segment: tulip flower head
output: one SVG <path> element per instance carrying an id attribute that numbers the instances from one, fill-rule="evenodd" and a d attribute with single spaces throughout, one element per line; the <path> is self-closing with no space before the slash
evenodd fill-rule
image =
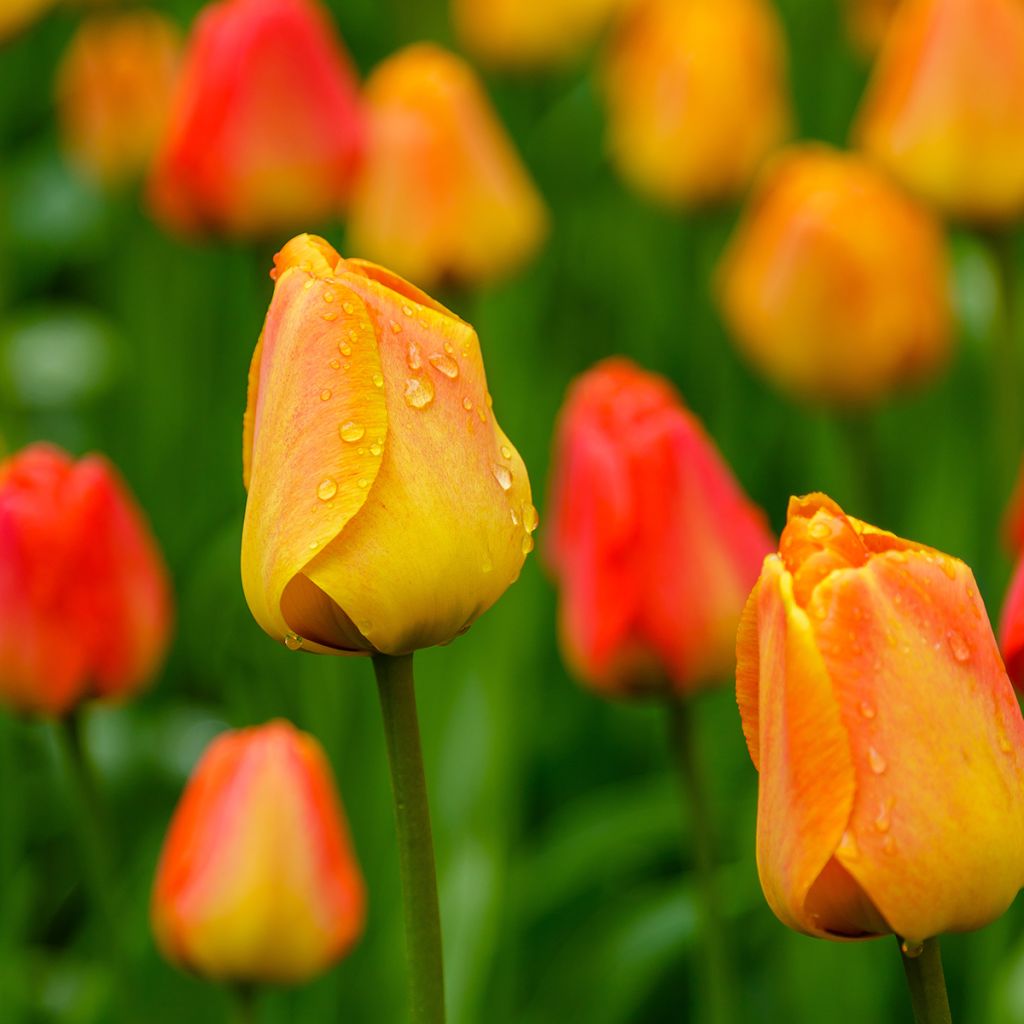
<path id="1" fill-rule="evenodd" d="M 0 701 L 20 711 L 62 715 L 90 696 L 124 698 L 136 692 L 156 670 L 167 646 L 171 614 L 167 575 L 159 552 L 140 512 L 112 467 L 96 455 L 76 462 L 57 448 L 37 443 L 0 463 Z"/>
<path id="2" fill-rule="evenodd" d="M 898 179 L 949 214 L 967 220 L 998 223 L 1018 217 L 1024 208 L 1024 6 L 1017 0 L 906 0 L 893 20 L 858 117 L 855 134 L 860 145 Z"/>
<path id="3" fill-rule="evenodd" d="M 138 10 L 114 16 L 101 15 L 83 22 L 63 59 L 58 77 L 57 100 L 63 144 L 71 159 L 91 177 L 104 184 L 117 185 L 143 173 L 152 158 L 165 123 L 178 68 L 180 40 L 174 25 L 154 11 Z"/>
<path id="4" fill-rule="evenodd" d="M 718 270 L 717 293 L 722 312 L 734 338 L 747 358 L 780 388 L 804 398 L 844 405 L 864 404 L 934 373 L 947 357 L 952 329 L 946 253 L 940 226 L 930 212 L 902 192 L 862 158 L 816 145 L 795 147 L 771 162 L 759 183 Z"/>
<path id="5" fill-rule="evenodd" d="M 940 933 L 982 927 L 1005 911 L 1024 881 L 1024 724 L 970 568 L 961 561 L 850 518 L 830 499 L 820 494 L 792 500 L 778 553 L 769 555 L 744 612 L 737 639 L 737 693 L 745 737 L 759 776 L 757 855 L 762 888 L 774 913 L 791 928 L 823 938 L 859 938 L 894 933 L 915 944 Z"/>
<path id="6" fill-rule="evenodd" d="M 327 760 L 317 740 L 282 721 L 222 734 L 206 749 L 173 816 L 158 868 L 151 903 L 151 922 L 160 950 L 173 963 L 215 980 L 243 982 L 301 983 L 327 969 L 350 949 L 363 930 L 365 892 Z"/>
<path id="7" fill-rule="evenodd" d="M 369 129 L 368 151 L 353 195 L 349 228 L 350 246 L 426 287 L 445 280 L 475 286 L 510 274 L 532 258 L 547 232 L 546 208 L 472 69 L 458 57 L 433 45 L 417 43 L 388 58 L 370 76 L 365 91 Z"/>
<path id="8" fill-rule="evenodd" d="M 1018 562 L 1006 596 L 1000 620 L 999 633 L 1000 647 L 1008 675 L 1017 689 L 1024 692 L 1024 556 Z"/>
<path id="9" fill-rule="evenodd" d="M 761 511 L 747 499 L 712 442 L 667 381 L 619 358 L 600 363 L 574 382 L 558 422 L 551 489 L 552 525 L 546 546 L 547 558 L 561 589 L 560 630 L 567 659 L 580 677 L 600 693 L 623 696 L 646 692 L 687 692 L 730 677 L 734 668 L 734 636 L 744 599 L 774 541 Z"/>
<path id="10" fill-rule="evenodd" d="M 733 198 L 745 189 L 766 156 L 783 141 L 789 131 L 791 115 L 786 79 L 786 58 L 782 31 L 772 6 L 764 0 L 638 0 L 627 7 L 620 25 L 614 30 L 604 71 L 604 89 L 608 110 L 608 147 L 613 162 L 626 181 L 652 199 L 673 206 L 689 207 Z"/>
<path id="11" fill-rule="evenodd" d="M 323 239 L 300 235 L 275 258 L 275 292 L 252 364 L 243 447 L 248 497 L 242 541 L 242 571 L 245 594 L 256 620 L 269 634 L 291 646 L 324 653 L 401 654 L 454 639 L 497 599 L 519 574 L 537 524 L 525 467 L 493 416 L 477 335 L 467 323 L 391 272 L 361 260 L 341 258 Z"/>
<path id="12" fill-rule="evenodd" d="M 205 8 L 196 22 L 173 101 L 169 126 L 150 179 L 150 204 L 159 221 L 185 234 L 209 231 L 241 236 L 266 234 L 337 216 L 346 202 L 363 142 L 363 123 L 358 103 L 356 78 L 349 59 L 324 10 L 313 0 L 218 0 Z"/>

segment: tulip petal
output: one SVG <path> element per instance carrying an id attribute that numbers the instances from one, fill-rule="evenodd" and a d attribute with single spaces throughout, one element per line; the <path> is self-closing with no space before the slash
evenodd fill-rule
<path id="1" fill-rule="evenodd" d="M 915 942 L 947 930 L 978 927 L 1002 913 L 1024 877 L 1024 813 L 1019 796 L 1024 785 L 1024 723 L 1002 664 L 972 574 L 963 563 L 873 531 L 864 535 L 865 545 L 883 548 L 860 568 L 838 570 L 820 584 L 808 605 L 819 649 L 833 683 L 853 756 L 857 790 L 848 828 L 853 842 L 837 851 L 842 866 L 857 880 L 896 933 Z"/>
<path id="2" fill-rule="evenodd" d="M 302 637 L 301 624 L 287 622 L 281 604 L 286 587 L 311 558 L 323 550 L 363 506 L 380 468 L 388 431 L 381 364 L 373 323 L 361 299 L 341 282 L 312 276 L 296 266 L 286 266 L 279 276 L 263 333 L 258 372 L 251 375 L 254 386 L 250 399 L 251 475 L 242 542 L 243 585 L 253 615 L 268 633 L 281 639 L 293 632 Z"/>
<path id="3" fill-rule="evenodd" d="M 759 688 L 760 678 L 759 623 L 760 579 L 753 588 L 744 606 L 737 631 L 736 648 L 736 693 L 743 733 L 754 768 L 760 771 L 759 758 Z"/>
<path id="4" fill-rule="evenodd" d="M 1020 560 L 1016 569 L 1005 599 L 1001 616 L 999 632 L 1000 647 L 1008 675 L 1013 683 L 1019 688 L 1024 687 L 1024 559 Z"/>
<path id="5" fill-rule="evenodd" d="M 791 578 L 779 556 L 768 556 L 757 591 L 757 616 L 760 642 L 756 706 L 747 691 L 742 697 L 747 724 L 757 720 L 760 773 L 757 837 L 757 859 L 762 886 L 771 908 L 784 923 L 800 931 L 822 935 L 826 932 L 807 896 L 841 843 L 854 801 L 854 774 L 850 749 L 831 684 L 815 642 L 811 621 L 793 599 Z M 748 662 L 743 674 L 748 687 L 752 674 Z"/>

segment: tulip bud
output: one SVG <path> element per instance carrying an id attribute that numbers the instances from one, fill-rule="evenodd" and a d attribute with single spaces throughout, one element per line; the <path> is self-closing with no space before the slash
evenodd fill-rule
<path id="1" fill-rule="evenodd" d="M 765 0 L 641 0 L 631 6 L 613 34 L 603 76 L 608 110 L 608 149 L 619 172 L 636 190 L 669 205 L 691 206 L 729 199 L 743 192 L 766 155 L 783 141 L 791 128 L 783 35 L 774 10 Z"/>
<path id="2" fill-rule="evenodd" d="M 737 691 L 744 732 L 759 778 L 757 860 L 765 897 L 782 922 L 797 930 L 823 938 L 867 937 L 893 932 L 915 944 L 942 932 L 979 928 L 1007 909 L 1024 880 L 1024 725 L 971 571 L 963 562 L 852 519 L 824 494 L 792 499 L 778 554 L 769 555 L 745 609 L 737 639 Z"/>
<path id="3" fill-rule="evenodd" d="M 525 467 L 493 416 L 477 334 L 454 314 L 391 272 L 361 260 L 341 258 L 323 239 L 300 235 L 275 257 L 275 292 L 252 363 L 244 443 L 245 475 L 249 492 L 242 541 L 242 582 L 253 616 L 269 634 L 289 645 L 323 653 L 403 653 L 452 640 L 494 603 L 519 574 L 537 524 Z"/>
<path id="4" fill-rule="evenodd" d="M 210 745 L 197 766 L 172 819 L 157 872 L 151 903 L 151 923 L 159 948 L 171 963 L 221 981 L 300 983 L 327 969 L 350 949 L 363 931 L 365 892 L 327 760 L 317 740 L 282 720 L 222 734 Z"/>
<path id="5" fill-rule="evenodd" d="M 908 0 L 894 19 L 874 71 L 854 132 L 861 146 L 905 184 L 953 216 L 970 220 L 999 222 L 1015 218 L 1024 208 L 1024 35 L 1024 7 L 1019 0 Z"/>
<path id="6" fill-rule="evenodd" d="M 712 442 L 668 382 L 618 357 L 600 363 L 574 382 L 558 421 L 551 490 L 552 524 L 545 553 L 561 589 L 560 629 L 565 656 L 579 676 L 600 693 L 620 696 L 653 691 L 687 692 L 733 675 L 735 630 L 744 601 L 765 555 L 775 544 L 760 510 L 747 499 Z"/>
<path id="7" fill-rule="evenodd" d="M 337 216 L 346 201 L 364 136 L 355 75 L 348 57 L 324 10 L 313 0 L 222 0 L 208 5 L 196 21 L 172 104 L 170 123 L 150 180 L 150 204 L 159 221 L 181 232 L 217 231 L 238 235 L 258 235 Z"/>
<path id="8" fill-rule="evenodd" d="M 564 64 L 576 57 L 592 42 L 622 0 L 452 0 L 452 15 L 456 31 L 464 47 L 488 65 L 517 69 L 528 69 Z"/>
<path id="9" fill-rule="evenodd" d="M 105 184 L 116 185 L 141 174 L 148 166 L 164 126 L 177 71 L 180 45 L 178 32 L 166 18 L 153 11 L 138 10 L 114 16 L 99 16 L 82 23 L 63 59 L 58 76 L 57 101 L 64 149 L 87 175 Z"/>
<path id="10" fill-rule="evenodd" d="M 369 78 L 364 95 L 370 124 L 368 152 L 353 195 L 349 228 L 350 246 L 426 286 L 447 280 L 476 285 L 510 274 L 533 256 L 547 232 L 547 218 L 543 203 L 472 69 L 457 57 L 433 45 L 417 43 L 386 59 Z"/>
<path id="11" fill-rule="evenodd" d="M 935 372 L 947 358 L 952 330 L 946 254 L 941 228 L 929 212 L 901 192 L 862 158 L 813 144 L 788 150 L 765 170 L 719 269 L 717 293 L 722 312 L 739 347 L 754 365 L 782 389 L 803 397 L 844 404 L 865 403 Z"/>
<path id="12" fill-rule="evenodd" d="M 137 691 L 158 667 L 167 645 L 171 613 L 166 569 L 139 511 L 110 464 L 94 455 L 76 462 L 56 448 L 37 443 L 0 463 L 0 700 L 18 710 L 61 715 L 89 697 L 125 697 Z"/>

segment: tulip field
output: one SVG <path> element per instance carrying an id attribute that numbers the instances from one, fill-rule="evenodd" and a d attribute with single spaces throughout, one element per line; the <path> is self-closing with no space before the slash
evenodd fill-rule
<path id="1" fill-rule="evenodd" d="M 997 0 L 0 0 L 0 1024 L 804 1024 L 1024 1024 L 1024 425 L 1024 3 Z"/>

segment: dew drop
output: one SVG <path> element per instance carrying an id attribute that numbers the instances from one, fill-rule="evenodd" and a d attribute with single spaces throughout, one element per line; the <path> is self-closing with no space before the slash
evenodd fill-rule
<path id="1" fill-rule="evenodd" d="M 322 319 L 329 322 L 335 321 L 338 317 L 337 311 L 327 311 L 322 314 Z"/>
<path id="2" fill-rule="evenodd" d="M 473 407 L 473 402 L 468 396 L 463 398 L 462 405 L 466 411 L 471 411 Z"/>
<path id="3" fill-rule="evenodd" d="M 344 311 L 347 315 L 352 315 L 354 311 L 353 304 L 349 302 L 345 302 L 341 305 Z"/>
<path id="4" fill-rule="evenodd" d="M 418 345 L 414 340 L 409 343 L 407 354 L 407 361 L 408 365 L 411 370 L 419 370 L 422 366 L 422 360 L 421 351 Z"/>
<path id="5" fill-rule="evenodd" d="M 872 704 L 865 700 L 860 702 L 859 709 L 862 716 L 866 719 L 870 720 L 876 718 L 876 710 Z"/>
<path id="6" fill-rule="evenodd" d="M 337 483 L 332 478 L 325 478 L 319 484 L 317 490 L 317 497 L 323 501 L 329 501 L 337 494 L 338 488 Z"/>
<path id="7" fill-rule="evenodd" d="M 413 315 L 413 309 L 407 305 L 403 305 L 402 310 L 405 316 L 410 317 Z"/>
<path id="8" fill-rule="evenodd" d="M 891 824 L 890 813 L 890 806 L 886 803 L 881 806 L 877 815 L 874 821 L 874 827 L 880 833 L 888 833 Z"/>
<path id="9" fill-rule="evenodd" d="M 429 356 L 429 360 L 434 367 L 442 374 L 450 379 L 454 379 L 458 377 L 459 373 L 458 365 L 452 357 L 444 353 L 434 353 Z"/>
<path id="10" fill-rule="evenodd" d="M 372 381 L 375 386 L 379 388 L 383 387 L 384 382 L 382 374 L 376 371 L 372 376 Z"/>
<path id="11" fill-rule="evenodd" d="M 342 440 L 352 443 L 359 441 L 365 434 L 365 428 L 361 425 L 352 421 L 342 424 L 339 428 L 339 434 Z"/>
<path id="12" fill-rule="evenodd" d="M 346 356 L 350 356 L 352 353 L 352 349 L 350 345 L 342 341 L 339 345 L 339 349 L 342 355 Z"/>
<path id="13" fill-rule="evenodd" d="M 486 396 L 486 400 L 488 408 L 493 408 L 493 398 L 489 392 L 488 392 Z"/>
<path id="14" fill-rule="evenodd" d="M 534 539 L 528 534 L 526 534 L 523 539 L 522 544 L 522 551 L 524 555 L 530 554 L 534 547 Z"/>
<path id="15" fill-rule="evenodd" d="M 536 509 L 531 503 L 526 503 L 523 507 L 522 514 L 524 529 L 531 534 L 536 530 L 539 523 L 539 517 Z"/>
<path id="16" fill-rule="evenodd" d="M 329 389 L 325 389 L 321 391 L 320 396 L 321 401 L 327 401 L 331 399 L 332 395 L 332 391 Z"/>
<path id="17" fill-rule="evenodd" d="M 300 650 L 304 643 L 303 638 L 294 633 L 287 633 L 284 638 L 284 643 L 287 649 L 291 651 L 296 651 Z"/>
<path id="18" fill-rule="evenodd" d="M 511 520 L 514 525 L 519 525 L 519 518 L 514 508 L 513 507 L 510 511 Z"/>
<path id="19" fill-rule="evenodd" d="M 947 642 L 951 652 L 957 661 L 963 663 L 970 659 L 970 649 L 964 637 L 958 632 L 954 630 L 950 630 L 947 634 Z"/>
<path id="20" fill-rule="evenodd" d="M 336 370 L 340 369 L 340 360 L 336 359 L 332 359 L 329 363 L 330 368 Z"/>
<path id="21" fill-rule="evenodd" d="M 365 490 L 368 486 L 369 482 L 366 478 L 360 478 L 357 482 L 358 487 Z"/>
<path id="22" fill-rule="evenodd" d="M 393 333 L 397 334 L 402 331 L 402 327 L 398 322 L 394 320 L 389 320 L 390 326 Z"/>
<path id="23" fill-rule="evenodd" d="M 901 950 L 904 956 L 910 959 L 914 959 L 918 957 L 923 953 L 925 943 L 912 941 L 904 938 L 901 942 Z"/>
<path id="24" fill-rule="evenodd" d="M 331 290 L 324 291 L 323 297 L 325 302 L 330 303 L 334 301 L 334 294 Z"/>
<path id="25" fill-rule="evenodd" d="M 831 536 L 832 530 L 828 524 L 819 520 L 811 523 L 808 528 L 808 535 L 814 539 L 823 540 Z"/>
<path id="26" fill-rule="evenodd" d="M 382 451 L 382 447 L 379 443 L 375 442 L 370 445 L 370 451 L 373 456 L 379 457 Z"/>
<path id="27" fill-rule="evenodd" d="M 870 768 L 873 773 L 877 775 L 883 774 L 886 770 L 887 765 L 883 756 L 873 747 L 868 747 L 868 759 Z"/>
<path id="28" fill-rule="evenodd" d="M 486 423 L 486 414 L 482 407 L 478 407 L 477 410 L 478 416 L 481 422 L 482 423 Z"/>
<path id="29" fill-rule="evenodd" d="M 492 473 L 495 479 L 503 490 L 507 492 L 512 487 L 512 473 L 508 468 L 502 465 L 496 465 L 492 467 Z"/>
<path id="30" fill-rule="evenodd" d="M 409 378 L 406 383 L 404 397 L 407 404 L 416 409 L 422 409 L 430 405 L 434 398 L 434 386 L 429 378 Z"/>
<path id="31" fill-rule="evenodd" d="M 452 355 L 454 352 L 454 348 L 450 342 L 446 341 L 443 346 L 444 350 L 448 355 Z"/>
<path id="32" fill-rule="evenodd" d="M 511 459 L 512 455 L 512 452 L 509 446 L 504 444 L 500 446 L 500 451 L 503 458 L 507 459 Z"/>
<path id="33" fill-rule="evenodd" d="M 304 284 L 304 289 L 307 290 L 311 289 L 313 287 L 314 283 L 313 279 L 308 279 Z"/>

